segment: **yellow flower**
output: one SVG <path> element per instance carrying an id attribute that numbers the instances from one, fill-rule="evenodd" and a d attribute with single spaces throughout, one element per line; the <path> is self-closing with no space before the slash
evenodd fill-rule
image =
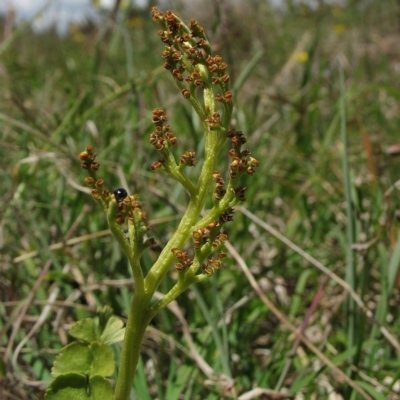
<path id="1" fill-rule="evenodd" d="M 143 22 L 141 18 L 139 17 L 134 17 L 127 20 L 127 26 L 130 27 L 138 27 L 142 26 Z"/>
<path id="2" fill-rule="evenodd" d="M 342 24 L 337 24 L 336 26 L 335 24 L 334 31 L 337 35 L 341 35 L 345 30 L 345 26 Z"/>
<path id="3" fill-rule="evenodd" d="M 303 51 L 301 52 L 296 52 L 293 56 L 294 59 L 300 63 L 304 63 L 308 60 L 309 56 L 307 52 Z"/>

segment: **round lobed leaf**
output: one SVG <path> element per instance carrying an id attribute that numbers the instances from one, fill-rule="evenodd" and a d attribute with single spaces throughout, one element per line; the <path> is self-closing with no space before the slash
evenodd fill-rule
<path id="1" fill-rule="evenodd" d="M 93 341 L 99 340 L 99 336 L 93 318 L 87 318 L 77 322 L 70 328 L 69 333 L 71 336 L 79 340 L 89 343 Z"/>
<path id="2" fill-rule="evenodd" d="M 110 376 L 113 374 L 115 367 L 114 357 L 112 351 L 106 344 L 98 342 L 94 342 L 89 345 L 75 342 L 62 349 L 55 361 L 52 370 L 52 376 L 55 377 L 70 373 L 77 373 L 92 377 L 96 375 L 106 376 Z"/>
<path id="3" fill-rule="evenodd" d="M 113 400 L 113 390 L 110 381 L 102 376 L 93 376 L 88 381 L 85 375 L 74 373 L 59 375 L 53 382 L 45 394 L 45 400 Z"/>

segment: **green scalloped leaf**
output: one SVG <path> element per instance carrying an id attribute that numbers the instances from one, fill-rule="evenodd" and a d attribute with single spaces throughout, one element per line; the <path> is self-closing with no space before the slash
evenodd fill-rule
<path id="1" fill-rule="evenodd" d="M 65 374 L 72 373 L 76 373 L 91 377 L 97 375 L 106 376 L 110 376 L 113 374 L 115 367 L 114 356 L 110 348 L 106 344 L 98 342 L 94 342 L 89 345 L 75 342 L 64 347 L 56 358 L 51 372 L 53 377 L 56 377 Z"/>
<path id="2" fill-rule="evenodd" d="M 111 316 L 108 320 L 104 329 L 100 337 L 100 340 L 109 345 L 122 341 L 124 337 L 125 331 L 124 324 L 119 318 L 115 316 Z"/>
<path id="3" fill-rule="evenodd" d="M 77 400 L 87 400 L 87 380 L 85 375 L 76 373 L 70 373 L 68 374 L 64 374 L 59 376 L 54 379 L 50 386 L 46 391 L 45 396 L 45 400 L 68 400 L 72 399 Z"/>
<path id="4" fill-rule="evenodd" d="M 115 366 L 114 355 L 110 348 L 106 344 L 98 342 L 94 342 L 89 346 L 92 360 L 90 372 L 90 376 L 92 377 L 96 375 L 105 376 L 111 376 L 114 372 Z"/>
<path id="5" fill-rule="evenodd" d="M 94 376 L 90 378 L 88 382 L 85 376 L 80 374 L 71 373 L 58 376 L 53 382 L 45 394 L 45 400 L 112 400 L 113 396 L 113 391 L 112 386 L 109 380 L 101 376 Z"/>
<path id="6" fill-rule="evenodd" d="M 103 309 L 99 309 L 99 318 L 95 319 L 87 318 L 77 322 L 70 328 L 69 333 L 71 336 L 81 341 L 88 343 L 95 341 L 102 341 L 110 345 L 122 341 L 124 336 L 124 323 L 117 317 L 112 315 L 112 309 L 109 307 L 104 307 Z"/>
<path id="7" fill-rule="evenodd" d="M 100 339 L 99 335 L 98 330 L 93 319 L 87 318 L 77 322 L 70 328 L 69 333 L 73 337 L 79 340 L 89 343 Z"/>
<path id="8" fill-rule="evenodd" d="M 91 394 L 90 399 L 93 400 L 113 400 L 113 389 L 110 381 L 102 376 L 94 376 L 89 380 L 90 386 L 90 390 Z"/>
<path id="9" fill-rule="evenodd" d="M 56 357 L 51 373 L 53 377 L 56 377 L 63 374 L 74 373 L 79 373 L 84 375 L 88 375 L 91 365 L 91 358 L 89 346 L 85 344 L 74 342 L 62 348 L 58 356 Z"/>

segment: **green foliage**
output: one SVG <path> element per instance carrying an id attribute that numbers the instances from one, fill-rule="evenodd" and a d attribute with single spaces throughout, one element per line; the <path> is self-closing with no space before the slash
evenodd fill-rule
<path id="1" fill-rule="evenodd" d="M 111 384 L 108 380 L 101 376 L 96 375 L 92 376 L 88 379 L 85 375 L 76 373 L 69 373 L 58 376 L 53 382 L 45 397 L 46 400 L 69 400 L 73 398 L 80 400 L 111 400 L 113 397 L 113 392 Z"/>
<path id="2" fill-rule="evenodd" d="M 112 375 L 114 368 L 112 357 L 112 353 L 109 351 L 106 352 L 107 347 L 97 342 L 93 342 L 88 344 L 73 343 L 62 349 L 59 355 L 56 359 L 52 371 L 52 375 L 55 377 L 62 374 L 68 373 L 72 371 L 78 371 L 83 374 L 88 374 L 89 376 L 98 375 L 103 375 L 108 376 Z"/>
<path id="3" fill-rule="evenodd" d="M 118 318 L 112 315 L 107 315 L 111 309 L 106 305 L 99 316 L 99 320 L 89 318 L 79 321 L 72 326 L 69 332 L 70 335 L 76 339 L 86 342 L 99 341 L 108 345 L 120 342 L 123 338 L 124 334 L 123 322 Z"/>
<path id="4" fill-rule="evenodd" d="M 51 372 L 53 380 L 45 394 L 45 400 L 61 400 L 75 397 L 79 399 L 108 400 L 113 398 L 113 390 L 109 378 L 114 374 L 115 366 L 114 356 L 109 346 L 122 340 L 124 332 L 122 321 L 112 315 L 112 310 L 107 306 L 99 310 L 99 317 L 95 319 L 86 318 L 74 324 L 68 333 L 77 340 L 62 348 L 55 360 Z"/>

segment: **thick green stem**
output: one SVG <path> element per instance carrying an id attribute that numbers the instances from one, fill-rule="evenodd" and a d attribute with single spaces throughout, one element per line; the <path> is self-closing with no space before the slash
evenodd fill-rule
<path id="1" fill-rule="evenodd" d="M 116 389 L 114 397 L 114 400 L 128 400 L 130 396 L 134 377 L 140 355 L 141 344 L 147 327 L 150 322 L 151 318 L 148 308 L 150 299 L 149 296 L 140 296 L 136 292 L 132 299 L 129 315 L 122 348 L 119 372 L 116 384 Z"/>
<path id="2" fill-rule="evenodd" d="M 191 236 L 191 231 L 198 220 L 205 203 L 207 196 L 209 187 L 212 181 L 212 173 L 215 168 L 216 160 L 216 155 L 212 153 L 212 145 L 206 143 L 206 156 L 196 189 L 196 194 L 190 200 L 187 210 L 173 236 L 164 248 L 156 262 L 148 273 L 145 279 L 145 291 L 149 294 L 153 294 L 161 282 L 163 278 L 169 269 L 175 257 L 171 250 L 173 248 L 182 248 L 183 246 Z M 212 138 L 209 142 L 214 142 Z"/>

